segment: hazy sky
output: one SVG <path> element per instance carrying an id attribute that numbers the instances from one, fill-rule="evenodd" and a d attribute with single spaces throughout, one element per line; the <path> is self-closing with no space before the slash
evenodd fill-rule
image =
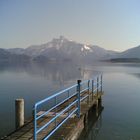
<path id="1" fill-rule="evenodd" d="M 24 48 L 34 44 L 40 44 L 45 43 L 49 41 L 53 38 L 57 38 L 61 35 L 78 42 L 97 45 L 106 49 L 119 50 L 119 51 L 123 50 L 140 45 L 140 0 L 0 0 L 0 48 L 12 48 L 17 47 Z"/>

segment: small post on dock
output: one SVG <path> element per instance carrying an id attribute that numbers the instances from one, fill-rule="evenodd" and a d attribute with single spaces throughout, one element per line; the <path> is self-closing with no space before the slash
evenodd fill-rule
<path id="1" fill-rule="evenodd" d="M 81 111 L 80 106 L 80 97 L 81 85 L 80 86 L 81 80 L 77 80 L 77 85 L 78 83 L 77 90 L 77 100 L 78 98 L 77 106 L 78 108 L 77 113 L 77 117 L 80 118 L 80 109 Z"/>
<path id="2" fill-rule="evenodd" d="M 24 99 L 16 99 L 15 102 L 15 123 L 16 129 L 17 129 L 22 126 L 24 125 Z"/>

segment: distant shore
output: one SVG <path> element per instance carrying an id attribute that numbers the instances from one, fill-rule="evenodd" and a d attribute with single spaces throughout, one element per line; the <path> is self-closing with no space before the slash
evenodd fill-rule
<path id="1" fill-rule="evenodd" d="M 112 58 L 114 59 L 105 60 L 105 62 L 119 63 L 140 63 L 140 59 L 138 58 Z"/>

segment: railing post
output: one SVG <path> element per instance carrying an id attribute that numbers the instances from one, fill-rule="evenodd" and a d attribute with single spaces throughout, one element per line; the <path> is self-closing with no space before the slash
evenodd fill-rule
<path id="1" fill-rule="evenodd" d="M 78 99 L 77 106 L 78 110 L 77 111 L 77 117 L 80 118 L 80 97 L 81 85 L 80 86 L 81 80 L 77 80 L 77 85 L 78 83 L 77 90 L 77 101 Z"/>
<path id="2" fill-rule="evenodd" d="M 90 80 L 88 80 L 88 95 L 87 102 L 88 104 L 90 99 L 89 92 L 90 84 Z"/>
<path id="3" fill-rule="evenodd" d="M 94 88 L 94 80 L 92 80 L 92 100 L 93 100 Z"/>
<path id="4" fill-rule="evenodd" d="M 36 106 L 34 104 L 33 112 L 34 124 L 34 136 L 33 134 L 34 140 L 37 140 L 37 138 L 36 134 L 37 128 L 36 115 Z"/>
<path id="5" fill-rule="evenodd" d="M 15 124 L 16 122 L 15 126 L 16 124 L 16 129 L 17 129 L 22 126 L 24 125 L 24 99 L 16 99 L 15 102 Z"/>

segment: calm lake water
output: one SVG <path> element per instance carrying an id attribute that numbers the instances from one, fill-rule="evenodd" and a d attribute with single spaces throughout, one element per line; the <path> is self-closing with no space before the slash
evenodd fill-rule
<path id="1" fill-rule="evenodd" d="M 14 110 L 15 112 L 14 103 L 15 99 L 20 98 L 25 98 L 25 116 L 27 120 L 32 114 L 32 108 L 34 103 L 64 88 L 72 85 L 76 83 L 77 79 L 88 79 L 101 72 L 104 72 L 103 79 L 103 88 L 104 92 L 103 103 L 104 109 L 102 113 L 101 120 L 101 126 L 98 130 L 98 135 L 94 136 L 94 130 L 97 131 L 97 128 L 93 127 L 87 136 L 86 140 L 140 140 L 140 91 L 140 64 L 108 64 L 110 63 L 95 64 L 91 66 L 83 66 L 71 63 L 47 64 L 30 63 L 30 64 L 25 63 L 23 64 L 13 63 L 15 64 L 7 63 L 0 63 L 0 117 L 0 137 L 14 130 L 15 119 L 14 116 Z"/>

